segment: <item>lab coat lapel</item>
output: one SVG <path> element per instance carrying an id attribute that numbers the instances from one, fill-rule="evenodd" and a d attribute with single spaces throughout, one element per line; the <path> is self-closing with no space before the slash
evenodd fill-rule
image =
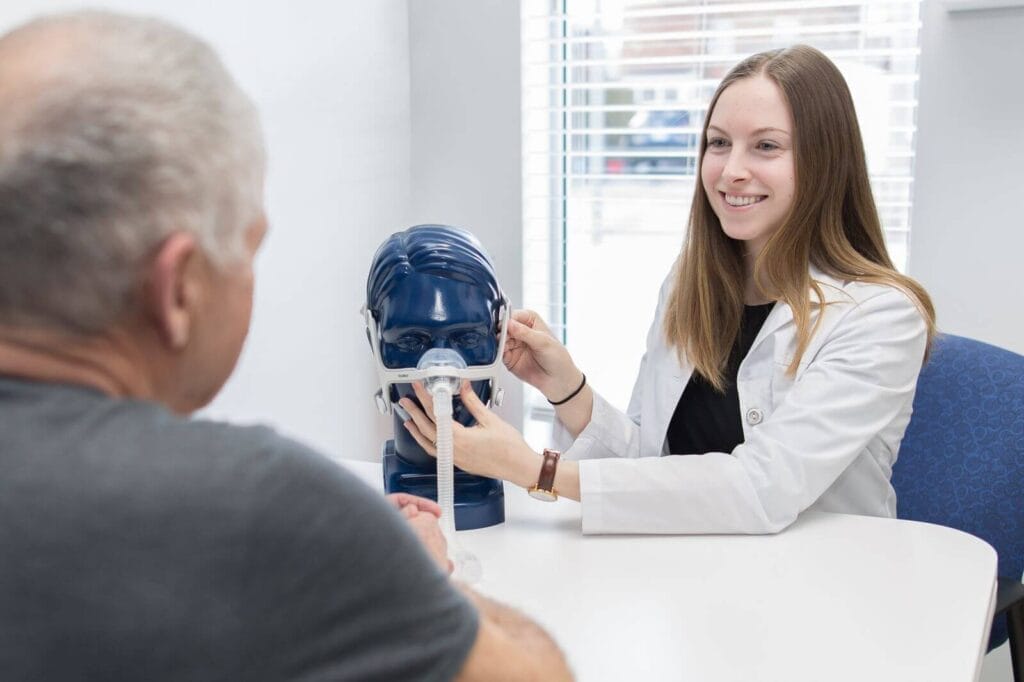
<path id="1" fill-rule="evenodd" d="M 780 302 L 775 305 L 759 332 L 748 352 L 748 357 L 754 357 L 754 353 L 762 343 L 786 325 L 793 323 L 793 310 L 786 304 Z M 810 271 L 811 278 L 819 283 L 826 303 L 841 299 L 843 282 L 811 266 Z M 812 301 L 816 301 L 816 294 L 810 289 L 809 294 Z M 812 322 L 816 313 L 812 307 Z"/>
<path id="2" fill-rule="evenodd" d="M 666 370 L 656 383 L 658 395 L 653 404 L 656 414 L 654 419 L 651 423 L 658 425 L 658 431 L 652 434 L 652 440 L 648 446 L 652 454 L 667 452 L 667 432 L 669 424 L 684 390 L 693 373 L 693 365 L 686 359 L 680 362 L 674 347 L 665 345 L 662 351 L 673 355 L 660 364 Z"/>

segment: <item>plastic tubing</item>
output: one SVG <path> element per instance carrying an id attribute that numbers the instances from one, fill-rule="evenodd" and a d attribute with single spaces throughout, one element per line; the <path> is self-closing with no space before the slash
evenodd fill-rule
<path id="1" fill-rule="evenodd" d="M 440 524 L 451 554 L 456 542 L 454 515 L 454 475 L 452 421 L 452 389 L 449 381 L 440 381 L 433 384 L 432 389 L 436 435 L 437 469 L 437 485 L 438 503 L 442 511 Z"/>
<path id="2" fill-rule="evenodd" d="M 452 419 L 452 409 L 453 390 L 460 384 L 458 379 L 444 377 L 427 383 L 427 388 L 433 399 L 436 439 L 435 444 L 437 455 L 437 484 L 438 502 L 441 509 L 440 526 L 447 542 L 449 559 L 453 562 L 453 578 L 468 583 L 478 582 L 482 575 L 482 568 L 476 556 L 462 547 L 456 536 L 454 508 L 454 477 Z"/>

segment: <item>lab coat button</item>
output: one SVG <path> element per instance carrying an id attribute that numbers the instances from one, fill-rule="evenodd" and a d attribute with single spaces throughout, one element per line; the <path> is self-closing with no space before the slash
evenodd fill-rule
<path id="1" fill-rule="evenodd" d="M 755 408 L 750 408 L 746 413 L 746 419 L 749 425 L 757 425 L 761 423 L 764 416 L 762 410 Z"/>

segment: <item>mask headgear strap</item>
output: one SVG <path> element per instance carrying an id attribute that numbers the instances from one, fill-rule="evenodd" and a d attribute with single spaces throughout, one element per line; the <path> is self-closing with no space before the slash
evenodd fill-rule
<path id="1" fill-rule="evenodd" d="M 360 310 L 364 320 L 377 372 L 379 387 L 375 394 L 375 402 L 380 413 L 384 415 L 392 414 L 393 408 L 390 396 L 390 389 L 392 385 L 400 383 L 409 383 L 420 378 L 422 373 L 414 368 L 402 369 L 389 369 L 384 366 L 380 351 L 380 337 L 379 322 L 376 318 L 373 311 L 364 304 Z M 505 392 L 499 385 L 499 375 L 508 333 L 510 310 L 508 299 L 502 295 L 498 316 L 499 332 L 499 342 L 495 359 L 491 364 L 483 366 L 473 366 L 460 371 L 460 375 L 471 380 L 489 380 L 491 388 L 489 406 L 501 406 Z"/>

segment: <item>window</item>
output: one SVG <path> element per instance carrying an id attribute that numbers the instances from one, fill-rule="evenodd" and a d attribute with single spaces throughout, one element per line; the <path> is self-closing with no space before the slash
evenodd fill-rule
<path id="1" fill-rule="evenodd" d="M 544 315 L 600 392 L 615 405 L 625 408 L 653 315 L 657 291 L 681 247 L 696 175 L 697 142 L 708 102 L 723 75 L 743 57 L 769 49 L 805 42 L 825 52 L 842 70 L 853 93 L 868 156 L 872 184 L 891 254 L 899 268 L 905 268 L 908 247 L 920 26 L 918 1 L 791 0 L 770 2 L 596 0 L 522 0 L 524 256 L 524 304 Z M 544 440 L 542 423 L 553 414 L 541 396 L 527 391 L 527 439 Z"/>

